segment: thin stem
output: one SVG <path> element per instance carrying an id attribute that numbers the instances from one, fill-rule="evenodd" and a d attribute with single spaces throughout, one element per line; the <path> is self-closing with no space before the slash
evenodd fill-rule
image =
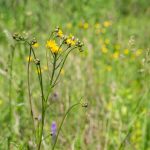
<path id="1" fill-rule="evenodd" d="M 35 133 L 35 125 L 34 121 L 33 108 L 32 104 L 31 95 L 30 82 L 30 69 L 31 55 L 31 48 L 30 46 L 29 57 L 28 66 L 27 70 L 28 82 L 28 91 L 29 101 L 31 114 L 33 125 L 33 129 L 34 131 L 33 132 Z"/>
<path id="2" fill-rule="evenodd" d="M 73 105 L 68 109 L 61 122 L 57 133 L 56 138 L 54 142 L 54 144 L 52 148 L 52 150 L 54 150 L 58 139 L 59 134 L 65 119 L 69 112 L 75 107 L 81 104 L 80 102 L 78 103 L 77 103 Z"/>
<path id="3" fill-rule="evenodd" d="M 57 54 L 54 54 L 54 60 L 52 73 L 51 77 L 50 86 L 52 85 L 53 79 L 54 77 L 56 64 Z"/>
<path id="4" fill-rule="evenodd" d="M 66 55 L 64 59 L 64 61 L 63 61 L 57 76 L 54 82 L 52 87 L 54 87 L 60 75 L 62 69 L 68 56 L 70 52 L 76 48 L 75 46 L 74 48 L 70 49 L 68 53 Z"/>

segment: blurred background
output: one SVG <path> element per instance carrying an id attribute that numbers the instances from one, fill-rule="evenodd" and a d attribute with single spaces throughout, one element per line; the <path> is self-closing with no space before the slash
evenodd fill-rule
<path id="1" fill-rule="evenodd" d="M 74 35 L 84 42 L 83 52 L 76 51 L 70 55 L 65 66 L 62 71 L 60 81 L 53 91 L 50 98 L 54 102 L 47 112 L 46 121 L 44 134 L 46 135 L 51 132 L 51 124 L 55 121 L 58 126 L 66 110 L 73 104 L 78 102 L 82 96 L 84 101 L 88 103 L 88 108 L 77 107 L 70 113 L 66 119 L 61 131 L 56 148 L 59 150 L 117 150 L 121 149 L 130 150 L 150 150 L 150 71 L 149 66 L 150 58 L 149 54 L 150 26 L 150 1 L 146 0 L 49 0 L 0 0 L 0 150 L 10 149 L 15 150 L 19 149 L 22 150 L 27 149 L 25 145 L 33 149 L 33 144 L 30 139 L 31 133 L 31 118 L 28 100 L 27 77 L 27 68 L 29 48 L 24 44 L 18 44 L 13 52 L 14 41 L 11 35 L 16 32 L 26 35 L 31 39 L 35 36 L 40 46 L 36 49 L 36 53 L 41 61 L 44 84 L 47 84 L 48 75 L 45 57 L 45 44 L 51 32 L 58 26 L 62 29 L 64 33 Z M 39 118 L 41 111 L 41 101 L 36 69 L 32 61 L 31 75 L 32 81 L 31 86 L 35 117 Z M 50 150 L 52 140 L 50 136 L 43 144 L 42 149 Z M 10 99 L 11 101 L 11 115 L 10 112 Z"/>

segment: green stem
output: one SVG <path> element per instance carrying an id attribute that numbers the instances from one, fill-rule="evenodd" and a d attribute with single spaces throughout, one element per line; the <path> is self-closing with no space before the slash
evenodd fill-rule
<path id="1" fill-rule="evenodd" d="M 31 48 L 30 46 L 29 57 L 28 66 L 27 70 L 28 82 L 28 91 L 29 101 L 31 114 L 33 125 L 33 129 L 34 131 L 33 131 L 35 135 L 35 126 L 34 120 L 33 109 L 31 98 L 31 94 L 30 83 L 30 66 L 31 52 Z"/>
<path id="2" fill-rule="evenodd" d="M 80 103 L 77 103 L 71 106 L 67 111 L 62 120 L 57 133 L 55 141 L 54 142 L 54 146 L 53 144 L 52 150 L 54 150 L 58 139 L 59 134 L 65 119 L 69 112 L 76 106 L 80 105 L 82 103 L 78 102 Z"/>

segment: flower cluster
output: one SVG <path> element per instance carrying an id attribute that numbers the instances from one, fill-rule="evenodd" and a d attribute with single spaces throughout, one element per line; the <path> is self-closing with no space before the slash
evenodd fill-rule
<path id="1" fill-rule="evenodd" d="M 62 51 L 62 47 L 63 45 L 68 47 L 67 48 L 67 49 L 72 47 L 73 48 L 79 48 L 79 50 L 82 50 L 83 43 L 81 42 L 72 35 L 66 36 L 68 35 L 64 35 L 63 31 L 59 28 L 57 27 L 54 31 L 53 33 L 52 31 L 52 36 L 54 37 L 53 40 L 49 39 L 46 43 L 46 47 L 51 50 L 52 53 L 57 54 Z M 58 44 L 58 42 L 60 43 L 62 44 Z"/>
<path id="2" fill-rule="evenodd" d="M 58 53 L 59 51 L 59 47 L 55 41 L 56 40 L 48 40 L 46 44 L 46 47 L 50 49 L 52 52 L 53 53 Z"/>

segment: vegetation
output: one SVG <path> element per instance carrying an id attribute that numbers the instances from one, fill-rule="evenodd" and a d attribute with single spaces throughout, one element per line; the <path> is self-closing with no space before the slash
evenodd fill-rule
<path id="1" fill-rule="evenodd" d="M 0 149 L 5 150 L 70 150 L 150 150 L 150 100 L 150 70 L 149 66 L 150 58 L 150 49 L 149 45 L 150 33 L 150 1 L 146 0 L 74 0 L 50 0 L 46 1 L 28 0 L 0 0 L 0 104 Z"/>

